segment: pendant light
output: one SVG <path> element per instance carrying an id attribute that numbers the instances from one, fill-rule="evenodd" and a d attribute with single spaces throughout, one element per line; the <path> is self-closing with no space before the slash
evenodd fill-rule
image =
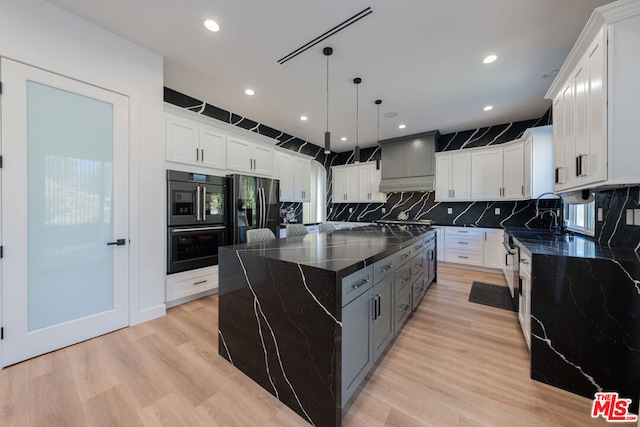
<path id="1" fill-rule="evenodd" d="M 326 57 L 326 111 L 326 118 L 327 124 L 326 131 L 324 137 L 324 154 L 331 154 L 330 143 L 329 120 L 329 56 L 333 53 L 333 49 L 330 47 L 326 47 L 323 49 L 323 53 Z"/>
<path id="2" fill-rule="evenodd" d="M 360 163 L 360 148 L 358 144 L 359 142 L 359 125 L 358 121 L 359 117 L 359 85 L 362 81 L 362 79 L 358 77 L 354 78 L 353 82 L 356 86 L 356 144 L 354 152 L 354 163 Z"/>

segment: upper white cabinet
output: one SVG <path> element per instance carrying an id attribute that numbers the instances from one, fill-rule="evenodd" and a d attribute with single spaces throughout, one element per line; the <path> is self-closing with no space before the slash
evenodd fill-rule
<path id="1" fill-rule="evenodd" d="M 500 147 L 481 149 L 472 152 L 471 163 L 471 180 L 472 184 L 471 195 L 472 200 L 516 200 L 524 198 L 524 174 L 523 170 L 524 160 L 524 145 L 522 141 L 517 141 L 505 144 Z"/>
<path id="2" fill-rule="evenodd" d="M 379 188 L 381 177 L 380 170 L 376 168 L 376 162 L 366 162 L 364 163 L 345 165 L 332 167 L 332 187 L 333 203 L 382 203 L 386 201 L 386 197 L 384 193 L 379 193 Z"/>
<path id="3" fill-rule="evenodd" d="M 274 150 L 273 146 L 257 142 L 247 140 L 234 136 L 227 136 L 227 169 L 233 171 L 242 172 L 254 175 L 273 176 L 274 168 Z"/>
<path id="4" fill-rule="evenodd" d="M 523 136 L 524 142 L 524 166 L 523 170 L 524 180 L 524 197 L 527 199 L 534 199 L 545 193 L 553 192 L 553 157 L 551 154 L 553 151 L 553 136 L 552 134 L 554 127 L 549 125 L 528 129 Z"/>
<path id="5" fill-rule="evenodd" d="M 545 97 L 553 100 L 554 138 L 554 192 L 561 192 L 592 188 L 605 188 L 640 183 L 640 171 L 637 167 L 637 160 L 640 156 L 640 147 L 637 128 L 637 113 L 640 109 L 640 62 L 637 57 L 640 50 L 640 2 L 614 2 L 595 10 L 548 91 Z"/>
<path id="6" fill-rule="evenodd" d="M 455 151 L 447 152 L 436 153 L 436 178 L 435 185 L 436 189 L 435 193 L 436 201 L 459 201 L 470 200 L 471 176 L 471 156 L 469 152 Z"/>
<path id="7" fill-rule="evenodd" d="M 166 160 L 174 162 L 207 167 L 224 170 L 225 166 L 226 136 L 222 131 L 213 127 L 179 116 L 167 113 L 165 117 L 166 143 Z"/>
<path id="8" fill-rule="evenodd" d="M 310 201 L 311 193 L 311 162 L 310 158 L 300 156 L 293 153 L 288 153 L 280 151 L 275 151 L 277 172 L 276 176 L 280 182 L 280 202 L 306 202 Z"/>

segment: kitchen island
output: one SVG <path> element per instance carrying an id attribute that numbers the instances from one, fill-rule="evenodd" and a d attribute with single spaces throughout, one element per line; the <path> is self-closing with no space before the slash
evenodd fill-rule
<path id="1" fill-rule="evenodd" d="M 631 410 L 637 413 L 640 393 L 640 259 L 635 251 L 607 246 L 589 238 L 513 229 L 508 230 L 520 247 L 521 260 L 529 260 L 530 268 L 530 332 L 531 350 L 531 378 L 592 399 L 596 392 L 618 391 L 620 398 L 632 399 Z M 523 284 L 525 291 L 529 284 Z"/>
<path id="2" fill-rule="evenodd" d="M 400 227 L 375 225 L 242 245 L 222 247 L 219 253 L 219 354 L 292 409 L 311 424 L 319 426 L 341 426 L 342 408 L 418 304 L 436 275 L 435 230 L 427 226 Z"/>

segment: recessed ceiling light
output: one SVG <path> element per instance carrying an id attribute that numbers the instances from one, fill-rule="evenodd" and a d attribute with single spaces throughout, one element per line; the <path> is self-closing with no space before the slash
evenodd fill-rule
<path id="1" fill-rule="evenodd" d="M 400 129 L 405 129 L 406 127 L 406 125 L 405 124 L 401 124 L 397 127 Z"/>
<path id="2" fill-rule="evenodd" d="M 485 57 L 483 61 L 484 64 L 488 64 L 493 62 L 496 61 L 497 57 L 496 55 L 490 55 L 486 57 Z"/>
<path id="3" fill-rule="evenodd" d="M 218 24 L 213 20 L 209 19 L 204 22 L 205 27 L 210 31 L 215 32 L 219 31 L 220 28 Z"/>
<path id="4" fill-rule="evenodd" d="M 492 105 L 488 105 L 484 107 L 483 110 L 484 111 L 489 111 L 493 109 L 494 107 Z"/>
<path id="5" fill-rule="evenodd" d="M 308 119 L 308 117 L 303 115 L 304 116 L 300 116 L 300 120 L 303 121 L 307 121 Z"/>
<path id="6" fill-rule="evenodd" d="M 245 89 L 244 93 L 247 95 L 252 96 L 256 93 L 251 89 Z"/>
<path id="7" fill-rule="evenodd" d="M 347 137 L 343 137 L 342 136 L 341 141 L 347 141 Z"/>
<path id="8" fill-rule="evenodd" d="M 389 118 L 394 118 L 398 116 L 398 113 L 396 112 L 389 112 L 384 114 L 384 117 Z"/>

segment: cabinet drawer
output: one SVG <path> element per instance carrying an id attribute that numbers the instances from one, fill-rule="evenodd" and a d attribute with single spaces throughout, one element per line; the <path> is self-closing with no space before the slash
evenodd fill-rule
<path id="1" fill-rule="evenodd" d="M 400 296 L 408 289 L 409 289 L 412 283 L 412 265 L 413 264 L 409 263 L 399 269 L 395 272 L 394 281 L 395 285 L 394 298 L 397 301 Z"/>
<path id="2" fill-rule="evenodd" d="M 342 279 L 342 305 L 343 307 L 351 301 L 372 287 L 373 283 L 373 266 L 371 265 Z"/>
<path id="3" fill-rule="evenodd" d="M 415 310 L 419 304 L 427 289 L 426 280 L 427 280 L 424 276 L 414 281 L 412 287 L 412 310 Z"/>
<path id="4" fill-rule="evenodd" d="M 467 237 L 463 235 L 457 236 L 451 236 L 447 235 L 445 238 L 445 249 L 460 249 L 472 251 L 483 251 L 484 241 L 480 238 L 471 237 Z"/>
<path id="5" fill-rule="evenodd" d="M 377 283 L 389 276 L 394 272 L 396 264 L 394 263 L 395 253 L 389 256 L 380 260 L 373 264 L 374 274 L 374 283 Z"/>
<path id="6" fill-rule="evenodd" d="M 412 295 L 411 288 L 407 288 L 405 292 L 398 297 L 395 303 L 394 311 L 395 315 L 395 333 L 397 334 L 400 329 L 407 318 L 411 311 L 411 301 Z"/>
<path id="7" fill-rule="evenodd" d="M 423 249 L 413 257 L 409 263 L 411 267 L 411 272 L 412 282 L 416 280 L 417 278 L 423 274 L 424 269 L 426 262 Z"/>
<path id="8" fill-rule="evenodd" d="M 481 252 L 466 251 L 450 250 L 445 250 L 445 261 L 449 262 L 481 266 L 483 265 L 483 253 Z"/>
<path id="9" fill-rule="evenodd" d="M 393 264 L 396 268 L 401 266 L 407 263 L 410 257 L 412 248 L 414 246 L 409 246 L 397 252 L 391 256 L 392 258 Z"/>
<path id="10" fill-rule="evenodd" d="M 217 288 L 218 284 L 218 279 L 217 268 L 214 268 L 204 274 L 199 274 L 190 272 L 174 275 L 169 275 L 167 278 L 167 301 L 173 301 Z"/>
<path id="11" fill-rule="evenodd" d="M 426 235 L 423 239 L 425 246 L 424 245 L 425 248 L 430 244 L 433 242 L 435 244 L 437 233 L 435 230 Z"/>
<path id="12" fill-rule="evenodd" d="M 481 230 L 465 227 L 447 227 L 445 230 L 445 237 L 454 236 L 465 236 L 471 238 L 483 239 L 483 231 Z"/>

